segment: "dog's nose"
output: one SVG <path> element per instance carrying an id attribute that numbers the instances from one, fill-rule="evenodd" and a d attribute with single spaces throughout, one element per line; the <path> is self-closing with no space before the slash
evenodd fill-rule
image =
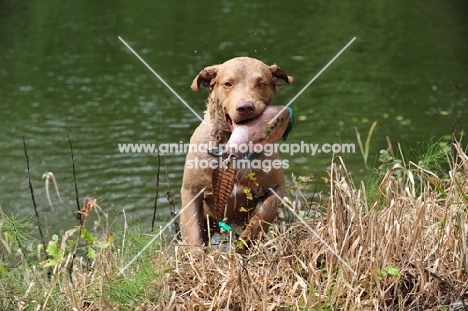
<path id="1" fill-rule="evenodd" d="M 244 115 L 250 114 L 253 112 L 254 112 L 255 107 L 253 103 L 248 101 L 244 101 L 246 102 L 241 102 L 236 105 L 236 110 L 239 114 Z"/>

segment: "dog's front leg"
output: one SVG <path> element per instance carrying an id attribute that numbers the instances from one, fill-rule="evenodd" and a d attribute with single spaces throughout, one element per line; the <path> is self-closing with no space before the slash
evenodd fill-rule
<path id="1" fill-rule="evenodd" d="M 252 217 L 247 226 L 240 236 L 240 238 L 248 244 L 251 240 L 257 238 L 262 231 L 264 232 L 268 232 L 268 227 L 272 224 L 276 217 L 278 212 L 278 206 L 281 202 L 279 198 L 274 194 L 270 191 L 268 191 L 264 198 L 263 203 L 257 213 Z M 284 185 L 278 185 L 272 189 L 281 197 L 283 197 L 285 192 Z"/>

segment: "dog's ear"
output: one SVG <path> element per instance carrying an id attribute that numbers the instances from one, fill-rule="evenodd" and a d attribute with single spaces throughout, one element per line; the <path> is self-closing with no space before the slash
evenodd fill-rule
<path id="1" fill-rule="evenodd" d="M 212 86 L 211 81 L 216 77 L 218 70 L 218 65 L 214 65 L 205 68 L 196 76 L 191 85 L 192 90 L 194 91 L 198 91 L 200 85 L 204 85 L 202 86 L 209 92 L 211 92 L 213 87 Z"/>
<path id="2" fill-rule="evenodd" d="M 273 77 L 273 81 L 275 89 L 275 92 L 279 91 L 282 85 L 279 79 L 283 79 L 286 83 L 290 84 L 294 82 L 292 77 L 287 75 L 287 73 L 275 64 L 270 66 L 270 69 Z"/>

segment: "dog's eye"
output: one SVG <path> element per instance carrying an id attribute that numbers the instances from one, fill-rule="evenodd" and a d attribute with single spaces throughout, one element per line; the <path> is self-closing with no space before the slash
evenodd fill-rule
<path id="1" fill-rule="evenodd" d="M 232 83 L 228 82 L 226 82 L 225 81 L 224 86 L 228 88 L 232 87 Z"/>
<path id="2" fill-rule="evenodd" d="M 264 88 L 268 85 L 264 82 L 260 82 L 258 86 L 263 89 Z"/>

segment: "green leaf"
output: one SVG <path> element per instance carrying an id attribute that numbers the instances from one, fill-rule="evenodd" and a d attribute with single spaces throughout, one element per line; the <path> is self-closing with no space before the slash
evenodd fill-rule
<path id="1" fill-rule="evenodd" d="M 242 190 L 242 191 L 246 196 L 248 200 L 253 200 L 253 196 L 250 190 L 251 189 L 247 187 L 243 187 Z"/>
<path id="2" fill-rule="evenodd" d="M 64 254 L 64 253 L 60 248 L 58 242 L 57 244 L 58 239 L 58 236 L 54 235 L 52 239 L 57 241 L 49 241 L 48 246 L 47 244 L 46 252 L 50 258 L 40 264 L 44 267 L 52 267 L 58 265 L 62 262 Z"/>
<path id="3" fill-rule="evenodd" d="M 255 172 L 250 171 L 247 175 L 247 179 L 248 177 L 250 181 L 251 180 L 254 184 L 258 186 L 259 185 L 256 178 L 255 173 Z"/>
<path id="4" fill-rule="evenodd" d="M 54 258 L 60 258 L 63 256 L 63 252 L 60 249 L 57 243 L 53 241 L 49 241 L 46 251 L 48 255 Z"/>
<path id="5" fill-rule="evenodd" d="M 400 273 L 398 269 L 394 267 L 390 266 L 386 266 L 388 267 L 384 267 L 383 269 L 377 268 L 377 275 L 380 277 L 390 275 L 396 276 L 400 276 Z"/>
<path id="6" fill-rule="evenodd" d="M 82 230 L 81 234 L 83 238 L 88 243 L 86 244 L 91 245 L 95 243 L 98 239 L 97 237 L 93 237 L 89 231 L 84 228 L 82 228 Z"/>
<path id="7" fill-rule="evenodd" d="M 394 267 L 388 266 L 384 268 L 384 272 L 390 275 L 396 276 L 400 276 L 400 273 L 398 269 Z"/>
<path id="8" fill-rule="evenodd" d="M 84 240 L 89 244 L 91 244 L 92 240 L 92 237 L 88 230 L 87 230 L 84 228 L 82 228 L 81 235 Z"/>
<path id="9" fill-rule="evenodd" d="M 91 247 L 88 247 L 87 257 L 91 259 L 96 259 L 97 255 L 96 251 Z"/>

